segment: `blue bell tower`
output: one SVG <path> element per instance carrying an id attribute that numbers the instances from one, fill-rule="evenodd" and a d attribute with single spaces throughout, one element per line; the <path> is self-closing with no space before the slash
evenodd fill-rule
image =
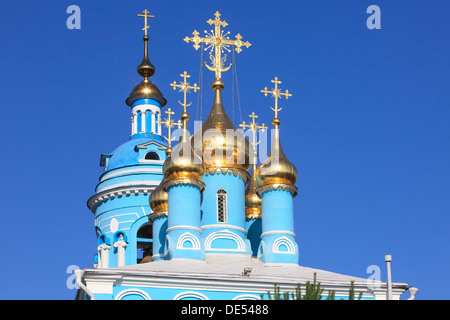
<path id="1" fill-rule="evenodd" d="M 104 170 L 95 189 L 95 193 L 88 201 L 87 205 L 94 214 L 95 220 L 95 228 L 98 240 L 97 251 L 94 255 L 94 263 L 97 268 L 112 268 L 150 261 L 153 254 L 153 220 L 148 218 L 152 213 L 148 199 L 153 190 L 158 186 L 163 178 L 163 164 L 166 158 L 165 152 L 167 145 L 161 134 L 161 109 L 167 103 L 159 88 L 148 79 L 155 73 L 155 68 L 151 63 L 148 56 L 148 42 L 149 38 L 146 33 L 144 37 L 144 57 L 136 72 L 144 79 L 132 90 L 125 103 L 131 108 L 131 135 L 128 141 L 119 146 L 111 153 L 101 155 L 100 164 Z"/>

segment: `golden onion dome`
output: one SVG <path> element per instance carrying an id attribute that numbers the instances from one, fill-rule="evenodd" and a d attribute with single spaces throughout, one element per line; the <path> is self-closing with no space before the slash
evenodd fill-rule
<path id="1" fill-rule="evenodd" d="M 137 68 L 137 73 L 144 78 L 132 91 L 129 96 L 126 100 L 126 104 L 131 107 L 135 101 L 142 99 L 153 99 L 159 102 L 162 108 L 165 104 L 166 106 L 167 101 L 157 86 L 152 83 L 148 78 L 152 76 L 155 72 L 155 68 L 150 61 L 148 57 L 148 42 L 149 38 L 146 34 L 143 39 L 144 41 L 144 57 L 141 63 Z"/>
<path id="2" fill-rule="evenodd" d="M 165 161 L 163 167 L 164 177 L 166 180 L 185 179 L 201 180 L 203 178 L 205 170 L 203 161 L 193 150 L 187 133 L 186 124 L 186 117 L 183 121 L 183 130 L 178 144 L 174 147 L 170 156 Z M 187 114 L 183 113 L 183 115 L 188 116 Z"/>
<path id="3" fill-rule="evenodd" d="M 257 168 L 255 163 L 251 166 L 253 167 L 251 176 L 250 177 L 249 183 L 245 191 L 245 213 L 247 219 L 254 219 L 261 218 L 261 204 L 262 200 L 260 196 L 257 194 L 256 189 L 258 186 L 256 178 L 256 172 Z"/>
<path id="4" fill-rule="evenodd" d="M 167 212 L 168 210 L 168 194 L 167 190 L 165 190 L 163 186 L 165 182 L 164 178 L 159 185 L 153 190 L 149 198 L 149 204 L 152 211 L 156 213 L 160 213 Z"/>
<path id="5" fill-rule="evenodd" d="M 210 112 L 207 118 L 200 129 L 191 137 L 191 142 L 195 152 L 202 156 L 206 170 L 218 168 L 234 168 L 246 171 L 250 168 L 249 154 L 250 150 L 250 144 L 248 139 L 241 131 L 236 128 L 229 118 L 224 108 L 222 101 L 221 92 L 224 88 L 223 80 L 217 79 L 210 85 L 215 92 L 214 102 Z"/>
<path id="6" fill-rule="evenodd" d="M 279 119 L 275 118 L 273 123 L 275 127 L 272 146 L 270 153 L 266 160 L 258 167 L 256 177 L 258 185 L 279 184 L 285 184 L 294 186 L 298 177 L 297 169 L 287 158 L 284 153 L 281 146 L 279 134 Z"/>

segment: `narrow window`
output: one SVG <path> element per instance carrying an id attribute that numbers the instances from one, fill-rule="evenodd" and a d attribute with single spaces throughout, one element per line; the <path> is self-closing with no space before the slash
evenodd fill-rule
<path id="1" fill-rule="evenodd" d="M 220 188 L 217 192 L 217 219 L 219 223 L 222 223 L 227 222 L 227 194 L 225 190 L 221 189 Z"/>

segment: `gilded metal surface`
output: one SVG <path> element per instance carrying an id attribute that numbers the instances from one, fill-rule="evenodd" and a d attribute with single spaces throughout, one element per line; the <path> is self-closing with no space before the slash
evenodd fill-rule
<path id="1" fill-rule="evenodd" d="M 183 107 L 183 113 L 187 113 L 187 112 L 186 108 L 192 104 L 192 102 L 188 104 L 187 105 L 186 97 L 187 93 L 189 93 L 191 89 L 195 92 L 200 89 L 195 82 L 194 86 L 190 86 L 190 83 L 186 81 L 188 77 L 189 78 L 190 78 L 190 74 L 189 76 L 185 70 L 184 73 L 179 75 L 184 78 L 184 81 L 177 84 L 175 80 L 171 85 L 175 91 L 178 87 L 180 90 L 178 91 L 183 92 L 184 96 L 183 104 L 182 102 L 178 101 Z"/>
<path id="2" fill-rule="evenodd" d="M 188 105 L 186 101 L 186 94 L 190 88 L 194 88 L 194 87 L 190 87 L 186 80 L 189 76 L 185 71 L 181 76 L 184 78 L 184 82 L 182 83 L 180 91 L 184 91 L 184 102 L 183 104 L 184 110 L 181 115 L 182 123 L 182 133 L 178 144 L 174 148 L 171 155 L 165 160 L 163 167 L 164 177 L 168 180 L 176 180 L 180 179 L 191 180 L 199 180 L 204 176 L 205 168 L 202 159 L 194 151 L 189 140 L 187 129 L 187 122 L 189 118 L 189 114 L 187 113 L 186 108 Z M 174 82 L 174 89 L 179 86 Z M 195 85 L 195 92 L 198 89 Z"/>
<path id="3" fill-rule="evenodd" d="M 297 195 L 298 191 L 297 187 L 294 186 L 289 184 L 277 183 L 273 183 L 275 184 L 268 184 L 260 186 L 256 188 L 256 192 L 260 195 L 267 191 L 276 190 L 284 190 L 290 192 L 294 198 Z"/>
<path id="4" fill-rule="evenodd" d="M 285 96 L 287 100 L 292 95 L 288 93 L 288 90 L 283 94 L 277 85 L 281 83 L 276 76 L 272 82 L 275 83 L 275 87 L 272 91 L 268 91 L 266 86 L 265 90 L 261 90 L 266 96 L 270 92 L 275 99 L 275 108 L 270 108 L 275 112 L 275 116 L 272 122 L 274 126 L 274 132 L 271 150 L 268 157 L 257 169 L 257 176 L 256 178 L 259 185 L 278 184 L 295 185 L 298 175 L 296 167 L 288 160 L 281 147 L 279 129 L 280 121 L 278 117 L 278 112 L 282 109 L 278 107 L 278 100 L 281 96 Z"/>
<path id="5" fill-rule="evenodd" d="M 164 121 L 156 120 L 155 123 L 163 125 L 167 128 L 168 132 L 168 137 L 164 136 L 164 137 L 168 142 L 168 146 L 166 150 L 166 156 L 170 156 L 172 152 L 171 142 L 176 138 L 171 138 L 171 131 L 174 126 L 178 126 L 178 128 L 181 128 L 181 124 L 182 126 L 180 119 L 176 124 L 172 118 L 170 117 L 175 113 L 171 111 L 171 108 L 168 108 L 168 110 L 164 112 L 169 115 L 168 116 Z"/>
<path id="6" fill-rule="evenodd" d="M 160 217 L 167 217 L 168 215 L 168 211 L 164 211 L 160 212 L 155 212 L 151 213 L 148 217 L 149 221 L 151 222 Z"/>
<path id="7" fill-rule="evenodd" d="M 257 181 L 259 185 L 274 184 L 282 184 L 295 185 L 298 175 L 296 167 L 288 160 L 283 151 L 281 145 L 279 137 L 279 128 L 280 127 L 276 126 L 274 132 L 273 141 L 270 153 L 266 160 L 258 167 L 257 172 Z"/>
<path id="8" fill-rule="evenodd" d="M 257 141 L 256 135 L 258 131 L 264 132 L 264 131 L 269 128 L 265 126 L 264 123 L 260 126 L 255 122 L 255 119 L 259 117 L 253 112 L 252 113 L 252 114 L 248 116 L 252 118 L 252 122 L 250 124 L 246 124 L 244 120 L 242 124 L 238 125 L 243 128 L 244 131 L 247 127 L 248 128 L 252 131 L 252 141 L 251 143 L 253 147 L 253 159 L 252 164 L 256 164 L 257 162 L 257 154 L 256 147 L 260 142 L 261 141 Z"/>
<path id="9" fill-rule="evenodd" d="M 247 128 L 249 128 L 252 132 L 253 135 L 252 144 L 254 147 L 260 143 L 256 141 L 256 134 L 258 131 L 265 132 L 263 131 L 269 128 L 265 126 L 264 123 L 260 126 L 255 122 L 255 119 L 259 117 L 257 116 L 253 111 L 251 115 L 248 116 L 252 118 L 252 122 L 248 124 L 247 125 L 245 121 L 242 121 L 244 122 L 238 126 L 242 127 L 244 131 Z"/>
<path id="10" fill-rule="evenodd" d="M 249 175 L 248 171 L 230 167 L 231 168 L 221 167 L 209 167 L 205 169 L 205 174 L 213 175 L 216 174 L 230 174 L 238 177 L 242 179 L 244 184 L 246 184 L 249 179 Z"/>
<path id="11" fill-rule="evenodd" d="M 213 82 L 215 89 L 215 93 L 214 102 L 210 112 L 207 118 L 200 129 L 195 133 L 191 139 L 195 152 L 202 156 L 206 168 L 233 168 L 248 171 L 250 164 L 250 144 L 248 138 L 243 134 L 241 130 L 236 130 L 236 128 L 229 118 L 224 109 L 222 101 L 221 92 L 224 86 L 223 81 L 219 80 Z"/>
<path id="12" fill-rule="evenodd" d="M 167 180 L 180 179 L 189 179 L 200 180 L 204 176 L 205 170 L 202 159 L 194 152 L 187 136 L 187 131 L 185 126 L 183 126 L 183 132 L 179 142 L 174 148 L 172 153 L 165 161 L 163 167 L 164 176 Z"/>
<path id="13" fill-rule="evenodd" d="M 152 211 L 156 213 L 167 212 L 168 210 L 168 197 L 167 190 L 165 190 L 163 186 L 166 180 L 164 179 L 163 179 L 160 184 L 156 187 L 150 195 L 149 200 L 149 204 Z"/>
<path id="14" fill-rule="evenodd" d="M 181 178 L 183 179 L 178 179 L 168 180 L 164 183 L 164 187 L 167 191 L 171 186 L 182 185 L 193 185 L 197 187 L 202 191 L 205 187 L 205 183 L 202 182 L 197 179 L 189 179 Z"/>
<path id="15" fill-rule="evenodd" d="M 279 128 L 280 127 L 276 126 L 274 132 L 272 147 L 270 151 L 269 155 L 265 161 L 259 166 L 256 172 L 256 178 L 259 185 L 284 183 L 283 184 L 295 185 L 298 176 L 297 169 L 288 159 L 281 148 Z"/>
<path id="16" fill-rule="evenodd" d="M 265 96 L 270 93 L 275 100 L 275 108 L 271 108 L 275 113 L 275 117 L 273 118 L 277 119 L 278 117 L 278 111 L 282 111 L 282 108 L 278 108 L 278 99 L 282 97 L 280 96 L 285 96 L 287 100 L 288 98 L 293 95 L 289 93 L 287 89 L 285 93 L 281 93 L 281 89 L 278 88 L 278 84 L 282 84 L 281 80 L 280 82 L 276 76 L 275 79 L 270 81 L 275 84 L 275 88 L 272 88 L 272 91 L 268 91 L 266 86 L 261 92 L 265 94 Z"/>
<path id="17" fill-rule="evenodd" d="M 261 204 L 262 200 L 260 196 L 257 194 L 256 189 L 258 186 L 256 178 L 256 172 L 257 168 L 256 164 L 252 164 L 252 173 L 250 177 L 249 183 L 247 186 L 245 193 L 245 213 L 247 219 L 256 219 L 261 218 Z"/>
<path id="18" fill-rule="evenodd" d="M 149 80 L 144 80 L 133 89 L 126 101 L 127 105 L 131 107 L 133 102 L 140 99 L 152 99 L 156 100 L 160 103 L 162 108 L 165 104 L 166 106 L 167 100 L 163 96 L 160 90 Z"/>
<path id="19" fill-rule="evenodd" d="M 185 37 L 184 41 L 194 43 L 193 47 L 197 50 L 200 48 L 200 43 L 204 43 L 208 46 L 204 50 L 210 50 L 211 67 L 205 61 L 205 66 L 211 71 L 215 72 L 216 79 L 221 79 L 221 72 L 224 72 L 230 69 L 231 64 L 227 67 L 223 67 L 227 56 L 223 51 L 231 52 L 229 46 L 234 46 L 237 53 L 241 53 L 243 45 L 248 48 L 251 44 L 247 41 L 245 42 L 241 41 L 242 37 L 239 33 L 235 36 L 236 40 L 229 40 L 229 32 L 224 33 L 221 27 L 226 27 L 228 23 L 220 19 L 221 14 L 217 11 L 215 14 L 215 20 L 209 19 L 207 23 L 214 26 L 214 32 L 212 29 L 209 34 L 206 30 L 204 31 L 206 35 L 204 38 L 200 37 L 198 32 L 194 29 L 193 37 Z"/>
<path id="20" fill-rule="evenodd" d="M 131 107 L 134 102 L 140 99 L 152 99 L 156 100 L 160 103 L 162 108 L 167 102 L 161 92 L 148 78 L 152 76 L 155 72 L 155 67 L 151 63 L 148 57 L 148 42 L 149 38 L 147 34 L 148 25 L 147 24 L 147 18 L 155 16 L 148 15 L 148 10 L 143 11 L 144 15 L 137 15 L 140 16 L 145 17 L 145 27 L 142 29 L 146 32 L 143 38 L 144 42 L 144 55 L 143 59 L 141 63 L 137 68 L 137 73 L 144 78 L 132 91 L 126 101 L 127 105 Z"/>
<path id="21" fill-rule="evenodd" d="M 147 18 L 154 18 L 154 16 L 152 15 L 148 15 L 149 12 L 148 12 L 146 8 L 142 13 L 144 14 L 139 14 L 136 16 L 143 17 L 144 17 L 144 21 L 145 25 L 143 29 L 141 29 L 145 31 L 145 35 L 147 35 L 147 29 L 149 28 L 147 22 Z"/>
<path id="22" fill-rule="evenodd" d="M 248 117 L 252 118 L 252 122 L 246 125 L 245 121 L 239 126 L 244 129 L 249 128 L 252 132 L 252 142 L 253 150 L 252 173 L 250 179 L 245 192 L 245 211 L 247 219 L 257 219 L 261 218 L 261 200 L 260 196 L 256 193 L 256 189 L 258 185 L 256 178 L 257 165 L 257 154 L 256 147 L 260 141 L 257 141 L 256 135 L 258 131 L 264 132 L 264 130 L 268 129 L 264 124 L 264 123 L 260 126 L 256 123 L 255 119 L 259 117 L 254 112 Z"/>

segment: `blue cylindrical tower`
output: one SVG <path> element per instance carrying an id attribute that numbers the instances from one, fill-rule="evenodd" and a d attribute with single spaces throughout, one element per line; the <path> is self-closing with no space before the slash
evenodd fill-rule
<path id="1" fill-rule="evenodd" d="M 192 141 L 195 151 L 202 156 L 205 163 L 205 175 L 202 180 L 206 186 L 203 193 L 202 212 L 202 221 L 201 228 L 203 232 L 203 240 L 205 244 L 205 252 L 210 252 L 251 254 L 250 243 L 247 238 L 247 232 L 245 222 L 245 186 L 248 180 L 249 158 L 249 141 L 241 131 L 237 130 L 227 115 L 223 106 L 221 92 L 224 88 L 223 80 L 217 79 L 212 82 L 211 88 L 215 91 L 214 102 L 210 112 L 202 127 L 194 135 Z"/>
<path id="2" fill-rule="evenodd" d="M 287 159 L 281 147 L 279 132 L 279 120 L 276 116 L 273 121 L 274 129 L 273 141 L 270 153 L 268 157 L 258 169 L 256 178 L 259 186 L 256 190 L 262 199 L 261 207 L 262 211 L 262 228 L 261 241 L 258 251 L 258 258 L 265 263 L 298 263 L 299 254 L 298 251 L 298 246 L 295 240 L 294 225 L 293 198 L 297 193 L 297 189 L 295 185 L 298 176 L 296 167 Z"/>
<path id="3" fill-rule="evenodd" d="M 148 78 L 154 74 L 155 69 L 148 59 L 148 36 L 144 36 L 144 58 L 137 71 L 144 79 L 132 91 L 126 101 L 132 112 L 132 127 L 130 139 L 115 149 L 111 154 L 101 154 L 100 166 L 104 167 L 104 172 L 100 177 L 94 194 L 88 201 L 88 206 L 95 216 L 95 227 L 98 237 L 102 237 L 102 242 L 99 246 L 98 256 L 103 258 L 99 265 L 103 268 L 108 268 L 139 263 L 148 261 L 152 254 L 152 245 L 154 233 L 152 222 L 148 218 L 152 211 L 149 205 L 148 197 L 160 183 L 163 177 L 162 167 L 166 157 L 164 150 L 168 147 L 161 135 L 161 130 L 156 121 L 160 118 L 161 109 L 167 102 L 160 91 Z"/>
<path id="4" fill-rule="evenodd" d="M 200 181 L 204 174 L 204 166 L 201 158 L 195 155 L 190 144 L 187 129 L 187 122 L 189 115 L 184 111 L 181 117 L 183 124 L 182 134 L 179 142 L 171 154 L 166 160 L 164 164 L 164 187 L 167 191 L 168 197 L 168 208 L 167 233 L 165 244 L 165 259 L 170 260 L 176 258 L 183 258 L 199 260 L 205 260 L 205 255 L 204 247 L 201 237 L 201 213 L 200 209 L 201 201 L 201 194 L 204 188 L 204 183 Z"/>

